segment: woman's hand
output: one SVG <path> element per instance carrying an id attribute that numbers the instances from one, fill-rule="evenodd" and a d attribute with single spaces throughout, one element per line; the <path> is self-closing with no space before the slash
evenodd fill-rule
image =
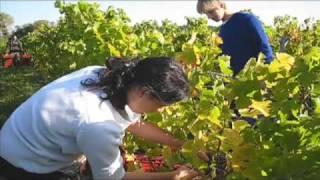
<path id="1" fill-rule="evenodd" d="M 176 180 L 191 180 L 195 178 L 200 176 L 200 173 L 192 168 L 193 167 L 186 165 L 184 165 L 180 167 L 176 170 L 175 171 L 175 175 L 173 179 Z"/>
<path id="2" fill-rule="evenodd" d="M 79 171 L 81 176 L 87 176 L 91 174 L 91 171 L 90 166 L 87 160 L 85 161 L 80 164 Z"/>

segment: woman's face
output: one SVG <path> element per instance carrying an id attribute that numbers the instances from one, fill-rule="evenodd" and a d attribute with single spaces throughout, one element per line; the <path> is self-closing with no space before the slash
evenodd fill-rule
<path id="1" fill-rule="evenodd" d="M 144 113 L 155 112 L 166 105 L 163 103 L 157 98 L 151 95 L 149 90 L 146 88 L 136 87 L 138 88 L 134 88 L 128 92 L 128 105 L 131 109 L 133 111 L 137 113 Z"/>

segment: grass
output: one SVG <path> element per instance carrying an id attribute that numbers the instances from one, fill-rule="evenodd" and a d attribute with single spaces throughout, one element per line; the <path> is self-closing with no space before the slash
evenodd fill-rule
<path id="1" fill-rule="evenodd" d="M 46 83 L 44 79 L 40 74 L 34 71 L 33 67 L 29 66 L 13 67 L 15 68 L 5 69 L 0 66 L 0 128 L 6 120 L 15 109 L 23 102 L 42 86 Z"/>

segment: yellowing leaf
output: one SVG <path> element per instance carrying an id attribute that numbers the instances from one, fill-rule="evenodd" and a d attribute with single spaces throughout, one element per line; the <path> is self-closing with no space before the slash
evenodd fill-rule
<path id="1" fill-rule="evenodd" d="M 198 139 L 199 139 L 205 142 L 208 142 L 209 139 L 208 138 L 201 130 L 198 132 Z"/>
<path id="2" fill-rule="evenodd" d="M 109 47 L 110 56 L 119 57 L 121 57 L 121 53 L 112 45 L 109 43 L 107 43 L 108 49 Z"/>
<path id="3" fill-rule="evenodd" d="M 242 108 L 244 109 L 239 109 L 239 113 L 242 115 L 240 116 L 247 117 L 257 118 L 257 117 L 260 113 L 260 112 L 252 108 Z"/>
<path id="4" fill-rule="evenodd" d="M 233 150 L 237 148 L 243 141 L 243 139 L 238 131 L 231 129 L 227 128 L 223 131 L 222 135 L 225 138 L 222 143 L 222 148 L 226 151 Z"/>
<path id="5" fill-rule="evenodd" d="M 268 176 L 267 172 L 263 170 L 261 170 L 261 175 L 265 177 L 266 176 Z"/>
<path id="6" fill-rule="evenodd" d="M 269 66 L 269 72 L 272 73 L 280 72 L 281 70 L 281 64 L 276 60 L 274 60 Z"/>
<path id="7" fill-rule="evenodd" d="M 276 55 L 276 59 L 270 64 L 269 68 L 269 72 L 272 73 L 281 72 L 283 70 L 287 71 L 286 72 L 290 71 L 294 64 L 294 58 L 291 56 L 287 54 L 283 53 L 279 53 L 277 54 Z"/>
<path id="8" fill-rule="evenodd" d="M 165 43 L 165 39 L 162 33 L 158 31 L 154 30 L 153 33 L 154 37 L 158 40 L 160 44 L 164 44 Z"/>
<path id="9" fill-rule="evenodd" d="M 214 31 L 211 36 L 211 40 L 212 40 L 214 45 L 219 45 L 223 44 L 223 42 L 222 38 L 218 36 Z"/>
<path id="10" fill-rule="evenodd" d="M 215 40 L 215 44 L 218 45 L 223 44 L 223 39 L 221 37 L 217 36 Z"/>
<path id="11" fill-rule="evenodd" d="M 270 116 L 270 114 L 271 106 L 270 108 L 271 101 L 258 101 L 252 100 L 252 103 L 250 107 L 254 108 L 255 109 L 265 116 L 266 117 Z"/>
<path id="12" fill-rule="evenodd" d="M 240 132 L 242 130 L 248 127 L 250 127 L 250 124 L 246 121 L 242 120 L 238 120 L 234 122 L 233 121 L 233 125 L 234 129 Z"/>
<path id="13" fill-rule="evenodd" d="M 208 118 L 209 118 L 210 122 L 220 127 L 221 129 L 222 127 L 222 125 L 220 123 L 219 118 L 221 114 L 221 112 L 219 108 L 218 107 L 214 107 L 210 112 L 210 114 Z"/>
<path id="14" fill-rule="evenodd" d="M 279 53 L 281 54 L 277 54 L 277 58 L 286 70 L 289 71 L 292 67 L 294 63 L 294 59 L 293 57 L 289 55 L 284 53 Z"/>
<path id="15" fill-rule="evenodd" d="M 165 108 L 164 110 L 168 115 L 172 115 L 173 114 L 172 109 L 171 110 L 168 106 L 168 108 Z"/>
<path id="16" fill-rule="evenodd" d="M 232 75 L 233 72 L 232 71 L 230 68 L 230 62 L 225 60 L 226 59 L 219 58 L 219 65 L 221 72 L 222 72 L 227 75 Z"/>
<path id="17" fill-rule="evenodd" d="M 72 70 L 76 69 L 77 65 L 76 61 L 75 63 L 74 61 L 73 63 L 69 65 L 69 69 Z"/>
<path id="18" fill-rule="evenodd" d="M 320 99 L 318 98 L 316 98 L 315 101 L 315 112 L 316 114 L 320 114 Z"/>
<path id="19" fill-rule="evenodd" d="M 191 45 L 195 43 L 193 42 L 195 42 L 197 33 L 195 32 L 193 32 L 191 37 L 188 41 L 187 43 Z"/>
<path id="20" fill-rule="evenodd" d="M 200 58 L 199 51 L 200 51 L 196 46 L 188 44 L 185 44 L 183 48 L 183 51 L 181 52 L 176 53 L 176 59 L 181 62 L 183 62 L 187 64 L 200 64 Z"/>

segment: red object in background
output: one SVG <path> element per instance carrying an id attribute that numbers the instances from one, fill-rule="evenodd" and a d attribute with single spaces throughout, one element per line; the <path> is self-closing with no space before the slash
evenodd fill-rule
<path id="1" fill-rule="evenodd" d="M 138 164 L 138 165 L 142 171 L 147 172 L 157 172 L 164 168 L 168 169 L 169 168 L 163 156 L 158 156 L 150 157 L 146 155 L 144 151 L 142 151 L 134 153 L 134 159 L 128 160 L 127 158 L 125 149 L 122 147 L 120 147 L 121 157 L 122 155 L 125 170 L 128 170 L 128 164 L 132 163 L 132 161 Z M 175 164 L 173 167 L 174 171 L 182 166 L 179 164 Z"/>
<path id="2" fill-rule="evenodd" d="M 162 168 L 167 166 L 166 165 L 166 164 L 163 157 L 162 156 L 150 157 L 147 156 L 143 154 L 136 154 L 135 157 L 135 161 L 137 162 L 144 172 L 153 172 L 157 171 Z"/>
<path id="3" fill-rule="evenodd" d="M 22 56 L 22 64 L 25 65 L 31 65 L 31 60 L 32 56 L 30 54 L 24 53 Z"/>
<path id="4" fill-rule="evenodd" d="M 5 54 L 3 57 L 3 64 L 4 68 L 10 68 L 14 66 L 14 56 L 10 54 Z M 32 56 L 29 54 L 25 53 L 21 55 L 21 60 L 16 64 L 17 66 L 26 65 L 31 65 L 31 60 Z"/>
<path id="5" fill-rule="evenodd" d="M 3 62 L 4 60 L 3 64 L 4 68 L 9 68 L 13 67 L 13 57 L 11 55 L 7 54 L 3 56 Z"/>

